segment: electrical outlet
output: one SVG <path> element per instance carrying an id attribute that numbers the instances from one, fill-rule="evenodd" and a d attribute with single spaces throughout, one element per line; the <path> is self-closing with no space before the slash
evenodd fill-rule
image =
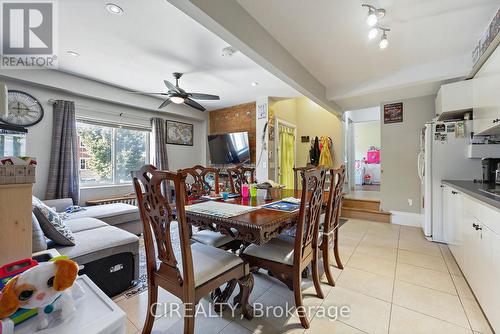
<path id="1" fill-rule="evenodd" d="M 409 206 L 413 206 L 413 200 L 412 199 L 408 199 L 408 204 Z"/>

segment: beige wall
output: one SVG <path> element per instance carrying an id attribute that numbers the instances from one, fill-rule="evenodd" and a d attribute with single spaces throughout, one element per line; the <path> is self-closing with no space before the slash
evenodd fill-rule
<path id="1" fill-rule="evenodd" d="M 337 117 L 306 97 L 296 98 L 297 112 L 298 133 L 297 166 L 304 166 L 309 160 L 309 155 L 310 143 L 300 143 L 300 136 L 309 136 L 312 138 L 316 136 L 330 136 L 333 141 L 333 150 L 334 166 L 337 167 L 342 163 L 342 123 Z"/>
<path id="2" fill-rule="evenodd" d="M 335 166 L 340 166 L 342 159 L 342 123 L 337 117 L 306 97 L 298 97 L 300 98 L 284 99 L 270 98 L 270 114 L 297 126 L 297 143 L 296 166 L 305 166 L 309 159 L 309 155 L 310 143 L 301 143 L 300 136 L 310 136 L 310 138 L 325 136 L 330 136 L 333 141 L 334 150 L 333 153 Z"/>
<path id="3" fill-rule="evenodd" d="M 370 122 L 362 122 L 353 124 L 354 135 L 355 151 L 355 160 L 361 160 L 366 157 L 366 154 L 369 147 L 374 146 L 380 149 L 381 140 L 380 125 L 380 121 L 374 121 Z"/>
<path id="4" fill-rule="evenodd" d="M 435 104 L 434 106 L 435 95 L 427 96 L 409 99 L 405 99 L 391 102 L 403 102 L 403 123 L 383 124 L 383 107 L 385 103 L 381 103 L 381 159 L 382 163 L 381 198 L 381 205 L 383 210 L 388 211 L 400 211 L 417 213 L 421 213 L 420 202 L 421 190 L 420 181 L 417 170 L 417 155 L 420 149 L 420 133 L 426 122 L 430 121 L 435 115 Z M 408 199 L 413 200 L 413 205 L 409 206 Z"/>

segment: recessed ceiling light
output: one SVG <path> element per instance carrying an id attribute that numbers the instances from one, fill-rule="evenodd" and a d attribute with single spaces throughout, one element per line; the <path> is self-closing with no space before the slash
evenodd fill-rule
<path id="1" fill-rule="evenodd" d="M 81 55 L 77 52 L 69 50 L 68 52 L 67 50 L 67 54 L 68 54 L 74 57 L 78 57 Z"/>
<path id="2" fill-rule="evenodd" d="M 253 85 L 254 87 L 259 85 L 260 84 L 256 81 L 255 81 L 251 83 L 252 87 Z"/>
<path id="3" fill-rule="evenodd" d="M 106 3 L 106 9 L 112 14 L 118 15 L 122 15 L 124 11 L 123 10 L 120 6 L 117 5 L 112 3 L 108 3 L 107 5 Z"/>

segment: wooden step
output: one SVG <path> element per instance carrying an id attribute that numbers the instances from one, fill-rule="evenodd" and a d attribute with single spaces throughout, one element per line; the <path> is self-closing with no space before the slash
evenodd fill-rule
<path id="1" fill-rule="evenodd" d="M 359 199 L 348 198 L 344 198 L 342 203 L 342 207 L 345 208 L 365 209 L 366 210 L 380 211 L 380 202 L 379 200 Z"/>
<path id="2" fill-rule="evenodd" d="M 391 223 L 391 213 L 377 210 L 373 210 L 363 209 L 356 208 L 342 207 L 341 216 L 343 218 L 363 219 L 364 220 L 375 221 L 385 223 Z"/>

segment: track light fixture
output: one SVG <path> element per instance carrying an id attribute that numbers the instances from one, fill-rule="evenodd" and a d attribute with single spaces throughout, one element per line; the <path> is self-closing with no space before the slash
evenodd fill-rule
<path id="1" fill-rule="evenodd" d="M 380 19 L 384 17 L 385 15 L 385 9 L 379 8 L 377 8 L 371 5 L 367 4 L 362 4 L 363 7 L 367 7 L 368 9 L 368 15 L 366 21 L 369 26 L 372 27 L 376 26 Z"/>
<path id="2" fill-rule="evenodd" d="M 371 28 L 368 34 L 368 39 L 371 40 L 375 39 L 378 35 L 381 30 L 382 34 L 379 44 L 380 49 L 385 49 L 388 45 L 388 41 L 387 32 L 391 30 L 389 28 L 381 27 L 379 24 L 379 20 L 384 17 L 386 13 L 385 9 L 375 7 L 371 5 L 367 4 L 363 4 L 362 7 L 367 7 L 368 9 L 367 23 Z"/>
<path id="3" fill-rule="evenodd" d="M 383 30 L 383 32 L 380 43 L 379 44 L 380 49 L 384 49 L 387 48 L 388 44 L 387 34 L 387 30 Z"/>

